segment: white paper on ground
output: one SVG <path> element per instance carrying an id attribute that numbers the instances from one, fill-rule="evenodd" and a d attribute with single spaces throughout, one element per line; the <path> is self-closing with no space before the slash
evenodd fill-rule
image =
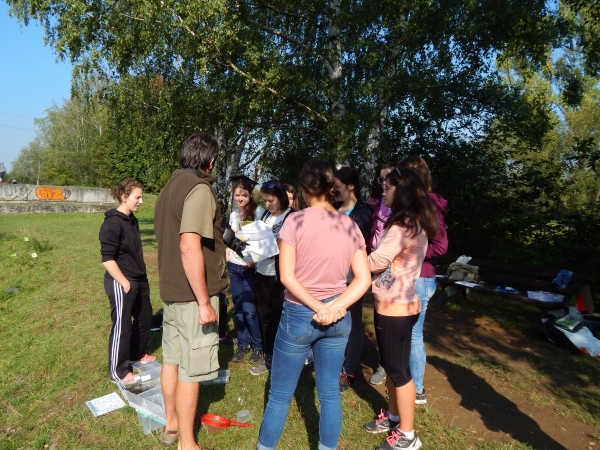
<path id="1" fill-rule="evenodd" d="M 279 254 L 279 249 L 274 235 L 270 227 L 260 220 L 247 225 L 243 226 L 239 233 L 235 233 L 237 237 L 243 236 L 246 240 L 247 244 L 246 249 L 241 253 L 251 256 L 254 262 L 258 262 Z"/>
<path id="2" fill-rule="evenodd" d="M 462 255 L 455 261 L 458 263 L 468 264 L 469 262 L 472 258 L 464 255 Z"/>
<path id="3" fill-rule="evenodd" d="M 86 402 L 86 405 L 90 410 L 95 417 L 106 414 L 126 406 L 125 402 L 120 398 L 116 392 L 91 400 Z"/>
<path id="4" fill-rule="evenodd" d="M 584 326 L 575 332 L 570 332 L 559 327 L 554 327 L 564 333 L 569 340 L 578 348 L 583 352 L 588 354 L 591 356 L 600 356 L 600 340 L 596 339 L 588 328 Z"/>

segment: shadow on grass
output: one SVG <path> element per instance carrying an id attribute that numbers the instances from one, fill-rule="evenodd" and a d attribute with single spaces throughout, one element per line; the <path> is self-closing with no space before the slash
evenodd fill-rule
<path id="1" fill-rule="evenodd" d="M 466 299 L 459 296 L 444 299 L 444 306 L 437 308 L 439 313 L 450 315 L 444 319 L 444 332 L 429 330 L 427 340 L 436 348 L 450 354 L 460 353 L 473 354 L 486 363 L 503 366 L 507 370 L 512 371 L 511 367 L 507 366 L 506 361 L 528 360 L 536 370 L 545 375 L 547 387 L 566 404 L 570 402 L 583 406 L 580 414 L 570 410 L 569 415 L 584 417 L 582 421 L 596 425 L 600 424 L 600 392 L 597 388 L 597 381 L 600 377 L 600 360 L 581 353 L 574 354 L 547 341 L 540 339 L 538 326 L 540 318 L 539 310 L 533 306 L 525 304 L 517 300 L 505 299 L 478 293 L 470 293 Z M 512 343 L 493 338 L 485 331 L 485 324 L 472 320 L 476 318 L 484 318 L 515 334 Z M 495 350 L 490 352 L 485 349 Z"/>
<path id="2" fill-rule="evenodd" d="M 499 393 L 485 380 L 468 369 L 436 356 L 427 358 L 428 363 L 446 376 L 453 389 L 460 395 L 461 399 L 460 405 L 468 410 L 477 412 L 481 417 L 487 429 L 508 434 L 517 441 L 528 444 L 535 448 L 550 450 L 566 450 L 566 448 L 544 433 L 539 426 L 532 418 L 518 410 L 517 405 Z"/>

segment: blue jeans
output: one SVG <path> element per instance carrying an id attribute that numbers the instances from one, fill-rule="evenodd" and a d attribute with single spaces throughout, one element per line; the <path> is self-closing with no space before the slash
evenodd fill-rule
<path id="1" fill-rule="evenodd" d="M 346 346 L 351 329 L 351 318 L 350 313 L 337 322 L 328 326 L 321 326 L 312 321 L 313 311 L 305 306 L 291 303 L 286 301 L 276 337 L 271 374 L 271 385 L 268 400 L 260 430 L 258 450 L 270 450 L 275 448 L 282 433 L 288 413 L 290 403 L 294 393 L 307 356 L 312 348 L 314 356 L 314 365 L 317 393 L 321 408 L 320 425 L 319 450 L 333 450 L 337 448 L 342 422 L 339 381 Z M 322 302 L 325 303 L 334 300 L 336 296 Z"/>
<path id="2" fill-rule="evenodd" d="M 234 319 L 237 332 L 238 342 L 238 346 L 243 347 L 252 345 L 253 350 L 262 350 L 262 343 L 261 330 L 259 321 L 254 293 L 255 269 L 248 267 L 228 262 L 228 270 L 235 314 Z"/>
<path id="3" fill-rule="evenodd" d="M 423 337 L 423 328 L 429 299 L 433 296 L 436 291 L 436 277 L 427 278 L 419 277 L 416 283 L 416 291 L 421 303 L 421 311 L 418 320 L 414 326 L 412 332 L 410 366 L 411 375 L 415 383 L 417 393 L 422 393 L 424 388 L 423 384 L 426 362 L 426 354 Z"/>

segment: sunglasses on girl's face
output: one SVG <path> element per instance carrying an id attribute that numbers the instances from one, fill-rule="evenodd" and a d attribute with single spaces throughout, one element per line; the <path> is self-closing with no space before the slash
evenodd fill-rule
<path id="1" fill-rule="evenodd" d="M 385 177 L 378 177 L 377 180 L 379 184 L 383 185 L 385 180 Z M 394 172 L 396 173 L 399 178 L 401 176 L 401 172 L 400 169 L 396 168 L 395 168 Z"/>

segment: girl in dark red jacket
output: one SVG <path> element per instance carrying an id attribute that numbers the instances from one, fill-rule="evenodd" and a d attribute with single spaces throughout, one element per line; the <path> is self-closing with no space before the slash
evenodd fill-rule
<path id="1" fill-rule="evenodd" d="M 138 222 L 133 214 L 143 202 L 143 186 L 138 180 L 126 179 L 112 189 L 112 195 L 119 203 L 118 207 L 105 212 L 105 219 L 100 229 L 99 236 L 101 247 L 102 263 L 105 268 L 104 287 L 110 301 L 112 324 L 108 348 L 110 377 L 112 381 L 126 383 L 134 381 L 134 375 L 129 371 L 130 361 L 153 361 L 155 357 L 145 353 L 152 320 L 152 307 L 150 301 L 150 294 L 143 254 Z"/>

